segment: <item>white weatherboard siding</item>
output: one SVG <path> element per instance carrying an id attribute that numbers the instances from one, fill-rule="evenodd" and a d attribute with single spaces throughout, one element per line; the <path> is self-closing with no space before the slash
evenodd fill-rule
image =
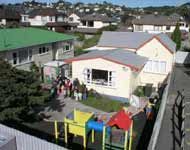
<path id="1" fill-rule="evenodd" d="M 174 26 L 169 26 L 169 27 L 168 29 L 166 25 L 159 26 L 153 25 L 136 25 L 134 24 L 133 26 L 134 32 L 145 32 L 158 34 L 159 33 L 171 33 L 175 30 L 175 26 L 173 25 Z M 185 22 L 182 23 L 184 24 L 180 26 L 180 30 L 184 30 L 188 32 L 189 31 L 189 27 L 187 27 Z M 141 26 L 140 28 L 138 27 Z"/>
<path id="2" fill-rule="evenodd" d="M 108 26 L 111 24 L 109 23 L 105 23 L 101 21 L 92 21 L 94 22 L 94 26 L 88 26 L 88 22 L 92 22 L 90 21 L 86 21 L 86 26 L 83 26 L 82 24 L 77 27 L 80 28 L 92 28 L 99 29 L 103 27 Z"/>
<path id="3" fill-rule="evenodd" d="M 140 75 L 140 79 L 141 85 L 149 84 L 147 83 L 153 84 L 154 87 L 157 87 L 158 85 L 158 83 L 162 83 L 169 73 L 171 72 L 173 64 L 174 64 L 173 59 L 174 55 L 169 52 L 157 39 L 153 39 L 138 50 L 137 53 L 138 54 L 142 56 L 148 57 L 149 59 L 150 60 L 162 62 L 166 62 L 166 69 L 165 73 L 151 72 L 149 72 L 145 71 L 145 66 L 144 68 Z M 154 67 L 153 65 L 153 71 L 155 68 Z"/>
<path id="4" fill-rule="evenodd" d="M 99 85 L 91 84 L 87 84 L 88 89 L 94 89 L 98 92 L 102 94 L 120 97 L 129 98 L 130 95 L 132 91 L 136 88 L 137 84 L 136 82 L 131 82 L 131 78 L 133 81 L 134 79 L 131 69 L 122 65 L 112 62 L 99 58 L 95 59 L 93 59 L 77 61 L 72 62 L 72 77 L 74 78 L 78 78 L 79 80 L 80 81 L 84 83 L 84 70 L 88 68 L 89 69 L 94 69 L 103 70 L 114 71 L 116 79 L 115 80 L 115 85 L 114 87 L 110 87 Z"/>
<path id="5" fill-rule="evenodd" d="M 141 24 L 141 30 L 140 31 L 138 27 L 140 26 L 140 25 L 133 25 L 134 31 L 135 32 L 143 32 L 154 33 L 158 34 L 156 33 L 170 33 L 174 31 L 175 27 L 176 26 L 170 26 L 170 29 L 167 29 L 167 26 L 161 26 L 147 25 L 142 25 Z"/>
<path id="6" fill-rule="evenodd" d="M 36 16 L 33 18 L 29 18 L 29 23 L 30 21 L 31 26 L 44 26 L 49 22 L 55 22 L 56 21 L 56 17 L 54 16 Z"/>
<path id="7" fill-rule="evenodd" d="M 71 23 L 80 23 L 80 17 L 75 14 L 71 14 L 68 18 L 68 22 Z"/>

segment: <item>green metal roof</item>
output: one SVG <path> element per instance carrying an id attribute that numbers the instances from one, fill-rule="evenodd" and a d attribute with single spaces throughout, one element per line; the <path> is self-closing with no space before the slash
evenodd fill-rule
<path id="1" fill-rule="evenodd" d="M 0 29 L 0 52 L 2 51 L 6 51 L 21 48 L 26 47 L 43 44 L 55 42 L 67 40 L 73 39 L 77 38 L 75 36 L 59 33 L 54 32 L 36 28 L 15 28 L 11 29 Z"/>

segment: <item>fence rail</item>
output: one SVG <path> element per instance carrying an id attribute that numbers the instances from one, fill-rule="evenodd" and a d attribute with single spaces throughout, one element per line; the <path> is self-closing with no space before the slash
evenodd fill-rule
<path id="1" fill-rule="evenodd" d="M 161 103 L 159 110 L 154 126 L 151 138 L 148 146 L 148 150 L 154 150 L 156 149 L 156 145 L 160 130 L 164 114 L 165 110 L 168 97 L 168 93 L 170 85 L 171 79 L 171 75 L 172 77 L 171 73 L 168 78 L 167 85 L 164 90 L 162 98 Z"/>

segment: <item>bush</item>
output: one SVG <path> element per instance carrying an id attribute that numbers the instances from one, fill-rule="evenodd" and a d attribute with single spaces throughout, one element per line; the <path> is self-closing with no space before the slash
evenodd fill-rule
<path id="1" fill-rule="evenodd" d="M 145 96 L 144 87 L 142 86 L 138 86 L 136 90 L 134 91 L 134 95 L 138 96 L 139 97 L 144 97 Z"/>
<path id="2" fill-rule="evenodd" d="M 190 48 L 188 47 L 183 47 L 182 51 L 186 52 L 190 52 Z"/>
<path id="3" fill-rule="evenodd" d="M 74 56 L 78 56 L 87 52 L 88 51 L 84 51 L 82 47 L 75 47 Z"/>
<path id="4" fill-rule="evenodd" d="M 95 35 L 93 37 L 88 39 L 84 41 L 83 48 L 84 49 L 97 45 L 97 44 L 99 40 L 101 35 L 99 34 Z"/>
<path id="5" fill-rule="evenodd" d="M 111 25 L 109 26 L 104 27 L 100 29 L 99 28 L 98 34 L 102 34 L 103 31 L 115 31 L 119 28 L 118 27 L 117 25 Z"/>
<path id="6" fill-rule="evenodd" d="M 84 41 L 85 39 L 85 35 L 81 33 L 76 32 L 75 35 L 75 36 L 79 37 L 77 39 L 80 41 Z"/>

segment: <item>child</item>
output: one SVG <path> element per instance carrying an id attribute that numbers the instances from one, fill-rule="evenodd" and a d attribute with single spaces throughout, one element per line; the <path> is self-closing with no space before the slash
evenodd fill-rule
<path id="1" fill-rule="evenodd" d="M 86 87 L 86 85 L 84 85 L 83 88 L 82 95 L 82 99 L 85 100 L 87 99 L 87 95 L 88 91 Z"/>
<path id="2" fill-rule="evenodd" d="M 74 97 L 77 102 L 78 100 L 78 89 L 76 87 L 74 90 Z"/>

